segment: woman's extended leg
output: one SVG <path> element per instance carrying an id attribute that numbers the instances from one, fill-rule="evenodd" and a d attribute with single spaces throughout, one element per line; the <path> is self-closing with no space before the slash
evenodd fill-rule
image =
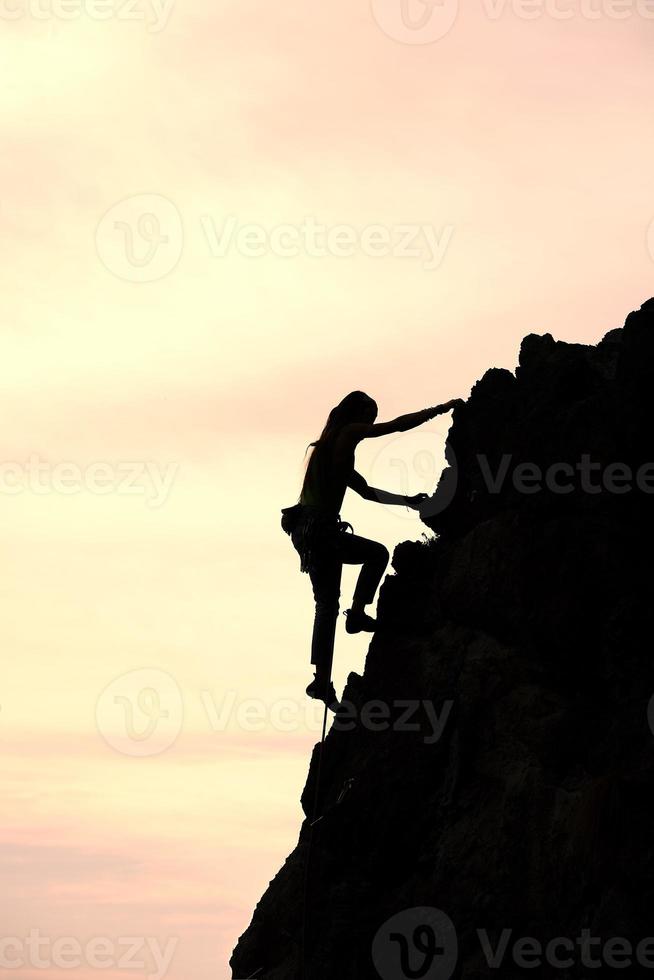
<path id="1" fill-rule="evenodd" d="M 339 610 L 342 562 L 336 555 L 324 555 L 311 573 L 311 578 L 315 603 L 315 612 L 311 651 L 311 663 L 316 667 L 316 684 L 321 688 L 330 681 L 331 674 L 336 626 Z"/>

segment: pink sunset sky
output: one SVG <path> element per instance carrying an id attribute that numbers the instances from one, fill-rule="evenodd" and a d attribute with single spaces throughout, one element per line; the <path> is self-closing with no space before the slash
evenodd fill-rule
<path id="1" fill-rule="evenodd" d="M 0 974 L 35 980 L 153 977 L 175 980 L 226 980 L 231 950 L 268 882 L 295 844 L 301 821 L 299 801 L 321 713 L 306 701 L 312 605 L 309 583 L 278 523 L 279 509 L 297 499 L 305 445 L 317 436 L 330 407 L 352 388 L 371 392 L 384 419 L 463 395 L 489 366 L 514 367 L 523 335 L 549 331 L 558 339 L 594 343 L 654 292 L 654 134 L 652 109 L 654 6 L 643 0 L 560 0 L 426 4 L 396 0 L 264 3 L 247 0 L 137 0 L 0 0 L 3 150 L 0 160 L 4 348 L 0 396 L 5 427 L 1 477 L 5 558 L 0 613 L 7 664 L 0 702 L 2 770 L 0 857 L 4 873 Z M 406 493 L 432 489 L 439 475 L 447 418 L 404 437 L 361 449 L 357 466 L 371 483 Z M 346 497 L 343 513 L 360 533 L 393 545 L 423 533 L 416 515 Z M 362 671 L 368 641 L 339 629 L 334 678 L 340 691 L 349 670 Z M 166 959 L 141 949 L 127 964 L 126 936 L 152 941 Z M 355 572 L 345 570 L 342 607 L 350 598 Z M 29 936 L 42 937 L 38 963 Z"/>

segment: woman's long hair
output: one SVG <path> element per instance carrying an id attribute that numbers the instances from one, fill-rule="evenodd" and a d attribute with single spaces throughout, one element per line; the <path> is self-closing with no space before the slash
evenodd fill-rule
<path id="1" fill-rule="evenodd" d="M 324 485 L 326 474 L 324 470 L 324 463 L 326 456 L 326 450 L 344 426 L 353 422 L 360 422 L 371 409 L 377 412 L 376 402 L 367 394 L 361 391 L 354 391 L 345 396 L 330 412 L 319 439 L 309 444 L 306 451 L 313 449 L 307 461 L 302 488 L 303 492 L 310 477 L 316 476 L 319 485 Z"/>

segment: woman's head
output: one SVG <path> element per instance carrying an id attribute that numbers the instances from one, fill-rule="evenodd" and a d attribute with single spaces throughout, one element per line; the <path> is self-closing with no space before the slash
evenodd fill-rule
<path id="1" fill-rule="evenodd" d="M 328 418 L 326 427 L 333 428 L 340 428 L 347 424 L 361 422 L 373 422 L 377 416 L 377 404 L 370 396 L 361 391 L 353 391 L 344 397 L 340 403 L 331 410 Z"/>
<path id="2" fill-rule="evenodd" d="M 376 419 L 378 410 L 376 402 L 368 395 L 361 391 L 354 391 L 345 396 L 340 403 L 331 410 L 324 430 L 321 436 L 321 440 L 328 434 L 338 430 L 347 424 L 360 422 L 371 423 Z"/>
<path id="3" fill-rule="evenodd" d="M 306 486 L 309 475 L 309 465 L 313 460 L 314 470 L 317 463 L 319 472 L 324 468 L 324 461 L 320 464 L 320 457 L 325 454 L 317 451 L 322 447 L 345 426 L 352 423 L 365 423 L 372 424 L 376 419 L 378 410 L 376 402 L 364 392 L 354 391 L 345 396 L 330 412 L 327 421 L 319 439 L 306 448 L 314 447 L 307 464 L 307 471 L 305 475 L 304 486 Z"/>

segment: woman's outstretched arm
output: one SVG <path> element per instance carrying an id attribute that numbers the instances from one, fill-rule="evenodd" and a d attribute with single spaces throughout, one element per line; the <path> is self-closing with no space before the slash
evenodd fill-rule
<path id="1" fill-rule="evenodd" d="M 348 486 L 366 500 L 375 501 L 384 504 L 402 505 L 412 507 L 417 509 L 421 501 L 427 498 L 427 494 L 418 494 L 414 496 L 399 494 L 371 487 L 361 475 L 355 470 L 348 481 Z"/>
<path id="2" fill-rule="evenodd" d="M 373 438 L 389 434 L 408 431 L 420 425 L 441 414 L 445 414 L 462 403 L 462 399 L 454 399 L 446 403 L 419 411 L 401 416 L 391 421 L 382 423 L 352 423 L 344 427 L 341 435 L 351 439 L 356 443 L 365 438 Z"/>

